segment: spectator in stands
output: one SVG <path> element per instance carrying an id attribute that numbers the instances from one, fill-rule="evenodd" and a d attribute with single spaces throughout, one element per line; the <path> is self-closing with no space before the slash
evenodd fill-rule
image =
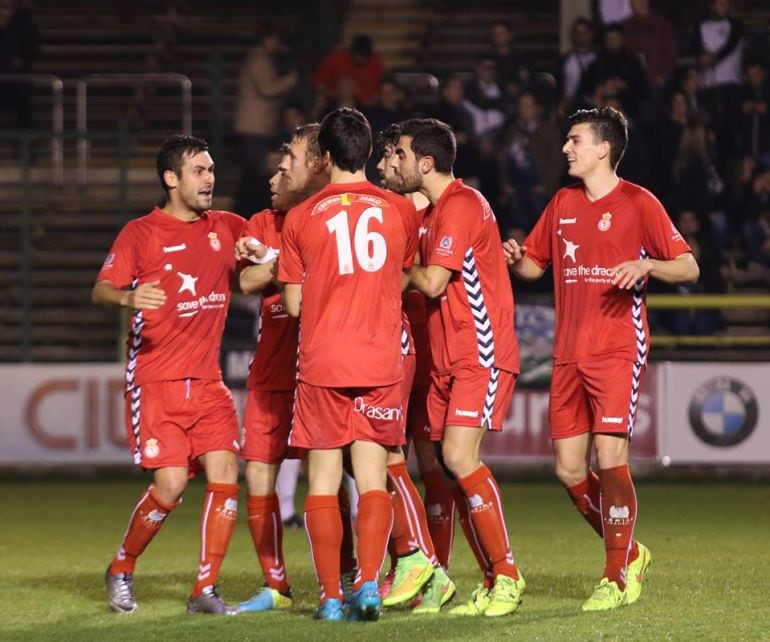
<path id="1" fill-rule="evenodd" d="M 729 17 L 730 9 L 729 0 L 709 0 L 710 16 L 699 23 L 695 36 L 694 51 L 701 69 L 704 87 L 721 87 L 737 85 L 741 80 L 742 41 L 743 31 L 742 25 L 737 19 Z"/>
<path id="2" fill-rule="evenodd" d="M 503 126 L 505 110 L 504 97 L 503 92 L 498 82 L 496 60 L 491 54 L 486 53 L 480 55 L 476 63 L 474 76 L 466 84 L 464 90 L 465 98 L 464 105 L 472 117 L 474 129 L 474 135 L 477 139 L 487 135 L 495 136 Z"/>
<path id="3" fill-rule="evenodd" d="M 690 116 L 686 95 L 681 90 L 676 90 L 670 95 L 668 109 L 664 115 L 658 119 L 650 131 L 651 137 L 651 189 L 668 206 L 669 200 L 673 187 L 672 159 L 676 157 L 684 128 L 687 126 Z"/>
<path id="4" fill-rule="evenodd" d="M 505 87 L 510 82 L 526 83 L 530 71 L 521 65 L 513 50 L 514 35 L 511 23 L 506 20 L 496 20 L 492 26 L 490 55 L 495 59 L 498 81 L 501 87 Z"/>
<path id="5" fill-rule="evenodd" d="M 240 145 L 241 178 L 236 194 L 233 209 L 245 217 L 264 207 L 269 200 L 268 179 L 273 170 L 264 164 L 268 153 L 275 150 L 279 145 L 280 120 L 283 98 L 298 84 L 298 72 L 293 68 L 281 73 L 286 51 L 278 32 L 268 27 L 264 32 L 259 45 L 249 51 L 241 68 L 238 83 L 238 92 L 234 130 L 238 136 Z"/>
<path id="6" fill-rule="evenodd" d="M 572 49 L 563 56 L 560 68 L 561 72 L 560 82 L 563 105 L 563 109 L 570 112 L 587 104 L 578 94 L 578 90 L 581 85 L 584 74 L 597 57 L 594 42 L 595 34 L 593 22 L 584 16 L 580 16 L 572 23 L 571 36 Z"/>
<path id="7" fill-rule="evenodd" d="M 31 13 L 18 0 L 0 0 L 0 74 L 21 74 L 30 73 L 32 61 L 39 47 L 39 32 Z M 8 113 L 17 129 L 25 130 L 32 128 L 32 113 L 30 103 L 29 85 L 25 83 L 4 84 L 0 85 L 0 111 Z"/>
<path id="8" fill-rule="evenodd" d="M 462 78 L 456 74 L 448 77 L 441 86 L 441 93 L 439 102 L 430 115 L 449 125 L 454 132 L 457 144 L 457 155 L 454 167 L 455 175 L 464 178 L 474 175 L 475 169 L 474 128 L 473 119 L 470 112 L 466 107 L 464 99 L 464 86 Z"/>
<path id="9" fill-rule="evenodd" d="M 747 63 L 744 76 L 745 80 L 740 89 L 740 120 L 741 152 L 743 156 L 750 156 L 756 159 L 766 166 L 770 166 L 770 114 L 767 109 L 770 102 L 770 87 L 767 82 L 765 69 L 760 61 L 754 60 Z"/>
<path id="10" fill-rule="evenodd" d="M 355 98 L 363 108 L 372 105 L 378 96 L 380 85 L 385 73 L 384 61 L 381 55 L 375 51 L 371 37 L 364 34 L 357 34 L 353 39 L 350 47 L 336 49 L 327 54 L 313 76 L 313 85 L 320 94 L 320 111 L 326 110 L 327 106 L 334 103 L 338 98 L 340 79 L 347 77 L 355 83 Z"/>
<path id="11" fill-rule="evenodd" d="M 511 201 L 511 227 L 523 229 L 528 234 L 547 203 L 560 186 L 560 182 L 564 167 L 564 163 L 560 148 L 562 133 L 560 129 L 543 111 L 542 106 L 531 92 L 523 92 L 519 99 L 518 118 L 509 128 L 506 137 L 507 143 L 505 153 L 507 176 L 513 191 Z"/>
<path id="12" fill-rule="evenodd" d="M 585 73 L 579 91 L 580 95 L 595 96 L 599 86 L 603 93 L 618 95 L 622 102 L 624 112 L 633 116 L 637 115 L 642 102 L 647 94 L 647 85 L 642 65 L 637 55 L 627 50 L 622 27 L 617 24 L 606 26 L 603 41 L 603 47 L 598 56 Z"/>
<path id="13" fill-rule="evenodd" d="M 631 7 L 634 14 L 623 23 L 623 30 L 628 48 L 632 52 L 640 56 L 645 68 L 647 81 L 650 87 L 653 99 L 657 100 L 661 95 L 664 85 L 671 77 L 676 67 L 677 59 L 677 51 L 676 36 L 674 29 L 670 22 L 663 16 L 650 11 L 650 0 L 631 0 Z"/>
<path id="14" fill-rule="evenodd" d="M 288 102 L 283 107 L 281 111 L 280 124 L 281 122 L 278 138 L 284 141 L 291 140 L 297 128 L 307 123 L 307 115 L 304 108 L 299 103 L 293 102 Z M 276 167 L 277 163 L 269 166 Z"/>

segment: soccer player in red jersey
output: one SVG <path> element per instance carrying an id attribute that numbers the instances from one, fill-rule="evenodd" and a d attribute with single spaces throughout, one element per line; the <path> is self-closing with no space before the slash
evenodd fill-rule
<path id="1" fill-rule="evenodd" d="M 343 533 L 337 495 L 342 476 L 343 449 L 349 447 L 356 483 L 360 495 L 357 525 L 359 567 L 349 619 L 378 619 L 380 606 L 377 582 L 393 520 L 392 500 L 386 489 L 388 451 L 404 444 L 401 339 L 401 292 L 407 283 L 417 244 L 414 207 L 407 200 L 367 183 L 363 169 L 372 149 L 370 125 L 357 110 L 339 108 L 323 119 L 319 136 L 320 150 L 329 161 L 331 184 L 288 213 L 284 224 L 278 277 L 285 285 L 284 297 L 287 310 L 293 316 L 300 316 L 299 377 L 290 445 L 309 450 L 309 490 L 305 506 L 305 521 L 321 595 L 317 618 L 342 619 L 339 553 Z"/>
<path id="2" fill-rule="evenodd" d="M 512 396 L 519 365 L 518 347 L 515 334 L 513 297 L 494 214 L 483 196 L 451 175 L 457 145 L 450 127 L 434 119 L 413 119 L 401 123 L 401 138 L 392 160 L 404 192 L 420 190 L 430 201 L 425 234 L 421 237 L 420 250 L 422 265 L 412 271 L 412 284 L 428 296 L 428 329 L 433 367 L 427 404 L 432 441 L 440 441 L 444 465 L 457 482 L 456 500 L 463 528 L 485 578 L 483 584 L 474 592 L 469 603 L 452 609 L 451 614 L 496 617 L 514 612 L 520 603 L 525 586 L 510 549 L 499 489 L 489 469 L 480 461 L 479 450 L 487 430 L 500 431 Z"/>
<path id="3" fill-rule="evenodd" d="M 318 147 L 318 123 L 298 127 L 290 143 L 282 148 L 283 153 L 276 173 L 270 181 L 272 207 L 250 217 L 245 233 L 236 246 L 236 254 L 241 258 L 253 257 L 259 249 L 260 258 L 240 272 L 240 286 L 244 293 L 262 292 L 258 342 L 247 382 L 248 393 L 243 420 L 244 429 L 241 454 L 246 461 L 245 474 L 248 487 L 248 523 L 265 581 L 265 587 L 252 598 L 238 606 L 240 612 L 257 612 L 291 607 L 293 599 L 285 567 L 282 545 L 282 522 L 275 482 L 283 459 L 300 456 L 288 448 L 296 382 L 298 320 L 289 315 L 283 303 L 280 291 L 273 282 L 286 212 L 324 187 L 330 179 Z"/>
<path id="4" fill-rule="evenodd" d="M 628 464 L 628 443 L 633 431 L 640 387 L 649 349 L 649 330 L 646 318 L 645 289 L 649 276 L 670 283 L 696 282 L 700 272 L 693 255 L 658 200 L 644 188 L 619 178 L 616 172 L 628 141 L 626 117 L 612 107 L 578 111 L 569 118 L 570 128 L 562 150 L 567 159 L 570 175 L 582 181 L 559 190 L 521 246 L 509 239 L 503 247 L 514 274 L 525 280 L 539 279 L 548 265 L 553 265 L 556 317 L 553 376 L 551 381 L 550 426 L 556 473 L 578 510 L 604 541 L 607 559 L 600 583 L 582 607 L 585 611 L 612 610 L 639 599 L 642 580 L 651 560 L 649 551 L 632 537 L 637 513 L 637 499 Z M 596 458 L 597 471 L 590 467 L 592 450 Z"/>
<path id="5" fill-rule="evenodd" d="M 454 502 L 451 491 L 441 470 L 433 445 L 427 438 L 430 434 L 427 418 L 427 393 L 430 382 L 430 348 L 427 335 L 427 318 L 425 298 L 421 292 L 411 288 L 403 293 L 404 335 L 404 370 L 414 375 L 404 377 L 404 406 L 407 410 L 406 421 L 407 451 L 410 441 L 414 441 L 420 473 L 427 490 L 424 503 L 408 475 L 405 455 L 391 453 L 388 469 L 393 486 L 408 491 L 394 503 L 396 522 L 389 547 L 391 554 L 391 569 L 379 590 L 386 595 L 383 603 L 400 603 L 409 599 L 411 593 L 422 590 L 419 603 L 413 613 L 435 613 L 455 595 L 455 586 L 447 575 L 454 531 Z M 378 145 L 383 154 L 377 166 L 383 188 L 400 193 L 399 182 L 390 160 L 400 138 L 400 129 L 397 124 L 393 124 L 380 133 Z M 403 194 L 416 205 L 423 206 L 416 213 L 416 224 L 421 230 L 428 200 L 418 192 Z M 408 518 L 403 520 L 409 532 L 396 536 L 400 507 L 398 502 L 412 509 Z M 415 566 L 432 560 L 433 577 L 423 577 Z M 415 545 L 422 549 L 422 556 L 416 553 Z M 416 588 L 424 578 L 426 584 Z"/>
<path id="6" fill-rule="evenodd" d="M 167 197 L 165 206 L 127 224 L 118 236 L 98 276 L 93 292 L 93 302 L 108 307 L 124 307 L 132 310 L 126 373 L 126 423 L 134 463 L 153 471 L 154 483 L 144 492 L 134 510 L 120 548 L 106 571 L 107 594 L 112 610 L 129 613 L 137 609 L 132 586 L 134 564 L 184 494 L 190 473 L 203 469 L 208 480 L 201 523 L 201 548 L 199 570 L 188 604 L 188 613 L 234 614 L 216 592 L 215 583 L 235 525 L 238 502 L 238 424 L 232 397 L 222 381 L 219 360 L 221 340 L 230 298 L 230 282 L 237 265 L 232 249 L 246 222 L 235 214 L 211 209 L 214 182 L 214 164 L 205 141 L 187 136 L 175 136 L 166 141 L 157 156 L 157 170 Z"/>

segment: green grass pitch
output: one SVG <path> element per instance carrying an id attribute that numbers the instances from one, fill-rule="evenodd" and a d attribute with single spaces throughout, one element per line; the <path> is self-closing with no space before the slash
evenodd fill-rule
<path id="1" fill-rule="evenodd" d="M 196 572 L 199 522 L 203 485 L 194 481 L 186 497 L 138 563 L 134 586 L 141 609 L 129 617 L 108 612 L 101 575 L 118 545 L 134 502 L 144 486 L 137 478 L 125 480 L 5 481 L 0 488 L 0 640 L 414 640 L 698 640 L 770 640 L 770 488 L 766 485 L 722 484 L 638 484 L 640 514 L 635 535 L 652 550 L 653 562 L 639 603 L 608 614 L 585 614 L 578 610 L 602 572 L 602 544 L 572 507 L 558 483 L 503 484 L 510 540 L 529 586 L 522 605 L 514 615 L 495 620 L 438 615 L 419 618 L 397 610 L 386 611 L 378 623 L 326 623 L 312 620 L 317 592 L 304 531 L 290 530 L 284 535 L 288 571 L 297 601 L 289 612 L 241 615 L 233 618 L 185 615 L 185 602 Z M 242 513 L 220 577 L 220 592 L 231 603 L 250 597 L 262 580 Z M 451 572 L 458 586 L 460 600 L 466 600 L 480 577 L 458 526 Z"/>

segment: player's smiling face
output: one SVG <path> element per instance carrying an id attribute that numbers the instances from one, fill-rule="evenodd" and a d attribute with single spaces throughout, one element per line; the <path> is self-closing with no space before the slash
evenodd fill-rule
<path id="1" fill-rule="evenodd" d="M 571 127 L 561 151 L 565 154 L 568 164 L 568 172 L 570 176 L 582 179 L 591 174 L 600 164 L 603 159 L 607 157 L 609 144 L 605 142 L 598 142 L 589 123 L 580 123 Z"/>
<path id="2" fill-rule="evenodd" d="M 418 191 L 422 184 L 422 177 L 418 168 L 418 161 L 411 147 L 412 137 L 408 136 L 401 136 L 399 142 L 390 158 L 390 162 L 395 176 L 397 186 L 400 193 L 410 193 Z"/>
<path id="3" fill-rule="evenodd" d="M 215 181 L 214 172 L 214 162 L 208 152 L 201 152 L 193 156 L 185 157 L 180 176 L 171 171 L 166 172 L 166 181 L 168 185 L 176 189 L 176 197 L 184 207 L 195 213 L 199 214 L 211 208 Z"/>

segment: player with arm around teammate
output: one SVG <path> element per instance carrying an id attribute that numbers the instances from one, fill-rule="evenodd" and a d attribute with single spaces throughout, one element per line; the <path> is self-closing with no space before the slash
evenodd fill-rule
<path id="1" fill-rule="evenodd" d="M 432 361 L 431 384 L 427 402 L 432 441 L 440 442 L 444 467 L 455 480 L 454 491 L 462 527 L 484 576 L 483 584 L 474 591 L 468 604 L 453 608 L 451 614 L 495 617 L 512 613 L 519 607 L 526 584 L 513 558 L 504 519 L 501 495 L 492 473 L 480 460 L 481 443 L 488 430 L 499 431 L 511 400 L 519 365 L 518 347 L 515 334 L 513 294 L 499 242 L 500 237 L 493 212 L 483 195 L 452 176 L 457 143 L 449 126 L 434 119 L 411 119 L 400 124 L 401 136 L 392 162 L 405 192 L 420 190 L 430 201 L 425 234 L 421 237 L 420 250 L 422 265 L 413 269 L 411 283 L 428 297 L 428 329 Z"/>
<path id="2" fill-rule="evenodd" d="M 290 143 L 283 146 L 278 170 L 270 180 L 272 207 L 257 213 L 250 218 L 243 236 L 235 246 L 238 258 L 253 258 L 255 264 L 244 268 L 239 275 L 241 289 L 248 294 L 261 292 L 261 302 L 258 342 L 247 380 L 248 395 L 244 412 L 241 457 L 246 460 L 245 474 L 248 488 L 248 525 L 266 584 L 255 596 L 237 606 L 240 612 L 255 612 L 289 608 L 294 602 L 285 566 L 282 544 L 283 526 L 275 482 L 283 459 L 300 457 L 299 453 L 288 447 L 296 383 L 297 346 L 299 322 L 286 311 L 281 293 L 274 281 L 286 212 L 328 184 L 328 173 L 318 148 L 318 123 L 298 126 Z"/>
<path id="3" fill-rule="evenodd" d="M 611 610 L 636 601 L 651 558 L 649 550 L 632 537 L 637 515 L 637 499 L 628 464 L 628 445 L 633 431 L 640 389 L 649 350 L 649 329 L 646 318 L 645 289 L 650 276 L 668 283 L 696 282 L 700 271 L 690 249 L 672 223 L 659 201 L 648 190 L 619 178 L 616 172 L 628 141 L 626 118 L 618 111 L 609 107 L 578 111 L 570 117 L 567 138 L 562 150 L 569 164 L 569 174 L 581 181 L 558 191 L 521 247 L 512 239 L 504 243 L 506 259 L 515 275 L 528 281 L 541 277 L 547 265 L 553 265 L 556 317 L 553 376 L 551 381 L 550 426 L 556 473 L 580 513 L 604 541 L 607 561 L 600 581 L 582 608 L 587 611 Z M 597 471 L 590 467 L 592 452 L 595 456 Z"/>
<path id="4" fill-rule="evenodd" d="M 116 239 L 97 278 L 92 297 L 97 305 L 129 308 L 131 315 L 126 372 L 126 424 L 134 463 L 153 472 L 154 481 L 143 494 L 133 512 L 119 550 L 104 575 L 111 610 L 129 614 L 137 609 L 132 582 L 136 560 L 160 529 L 171 511 L 180 503 L 191 473 L 203 468 L 208 481 L 201 520 L 201 547 L 198 574 L 187 605 L 187 613 L 235 614 L 218 595 L 215 585 L 236 521 L 238 501 L 238 423 L 232 397 L 223 382 L 219 365 L 220 346 L 230 295 L 230 282 L 237 265 L 232 249 L 246 222 L 233 213 L 211 210 L 214 182 L 214 164 L 204 140 L 187 136 L 175 136 L 167 140 L 157 155 L 157 170 L 166 195 L 165 205 L 126 225 Z"/>

